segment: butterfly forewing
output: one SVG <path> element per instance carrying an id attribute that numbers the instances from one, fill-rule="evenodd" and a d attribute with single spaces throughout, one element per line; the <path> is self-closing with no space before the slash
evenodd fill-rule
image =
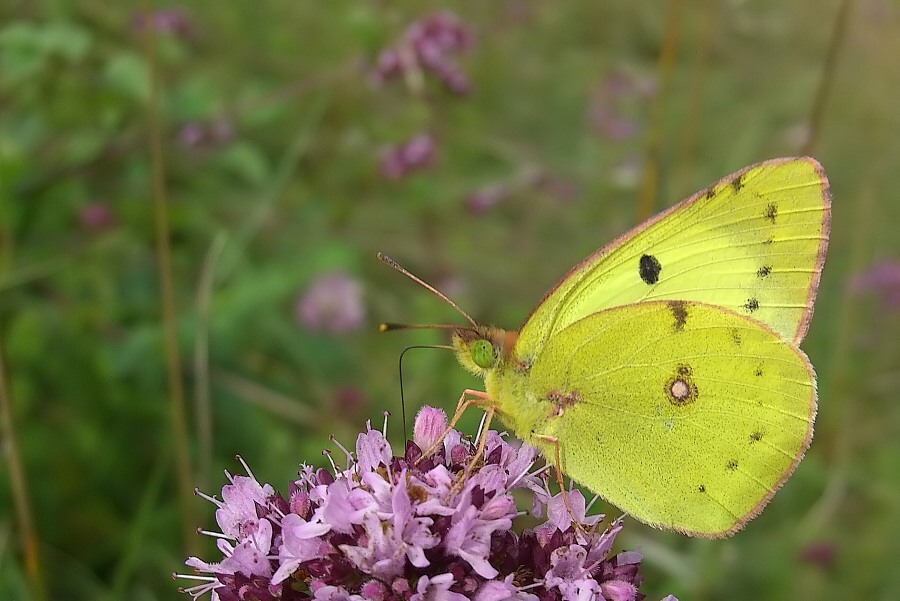
<path id="1" fill-rule="evenodd" d="M 516 346 L 517 355 L 527 363 L 550 338 L 570 324 L 602 309 L 654 300 L 691 300 L 722 306 L 767 325 L 785 341 L 799 343 L 807 330 L 827 243 L 830 218 L 830 192 L 821 166 L 812 158 L 774 159 L 736 172 L 620 237 L 575 267 L 540 302 L 522 328 Z"/>
<path id="2" fill-rule="evenodd" d="M 602 311 L 574 323 L 550 339 L 533 364 L 527 384 L 528 394 L 547 404 L 548 418 L 535 426 L 534 434 L 559 438 L 563 473 L 598 493 L 623 510 L 645 522 L 699 536 L 716 537 L 732 533 L 757 514 L 794 469 L 810 442 L 816 406 L 815 378 L 811 366 L 801 351 L 786 343 L 769 328 L 735 312 L 699 303 L 676 301 L 648 302 Z M 552 449 L 538 437 L 538 443 L 550 457 Z"/>

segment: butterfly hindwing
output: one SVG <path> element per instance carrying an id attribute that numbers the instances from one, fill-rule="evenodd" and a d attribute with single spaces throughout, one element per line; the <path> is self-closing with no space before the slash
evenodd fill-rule
<path id="1" fill-rule="evenodd" d="M 816 407 L 815 376 L 806 356 L 768 327 L 733 311 L 689 301 L 649 301 L 598 312 L 571 324 L 549 340 L 531 367 L 526 392 L 547 408 L 547 417 L 534 425 L 533 433 L 559 439 L 563 472 L 642 521 L 693 535 L 711 537 L 729 535 L 758 513 L 792 472 L 810 443 Z M 533 441 L 551 458 L 552 448 L 538 437 Z"/>
<path id="2" fill-rule="evenodd" d="M 548 340 L 573 322 L 607 308 L 646 301 L 667 300 L 697 301 L 724 307 L 765 324 L 786 341 L 797 345 L 806 333 L 826 249 L 830 220 L 830 192 L 822 168 L 814 159 L 805 157 L 774 159 L 740 170 L 626 233 L 576 266 L 543 298 L 521 328 L 516 346 L 517 356 L 528 363 Z"/>

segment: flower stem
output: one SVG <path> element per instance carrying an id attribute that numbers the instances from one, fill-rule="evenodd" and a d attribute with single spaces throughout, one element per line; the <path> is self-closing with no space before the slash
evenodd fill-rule
<path id="1" fill-rule="evenodd" d="M 162 140 L 162 118 L 160 112 L 160 86 L 158 69 L 155 58 L 155 33 L 153 27 L 146 27 L 145 32 L 145 51 L 149 67 L 150 95 L 147 109 L 148 143 L 152 167 L 152 194 L 155 217 L 157 258 L 160 275 L 162 318 L 167 366 L 171 426 L 178 486 L 178 494 L 182 523 L 182 534 L 185 547 L 190 553 L 198 544 L 194 529 L 193 491 L 194 483 L 189 456 L 184 391 L 181 373 L 181 363 L 177 340 L 177 328 L 175 311 L 165 178 L 165 167 Z M 152 0 L 144 0 L 145 14 L 152 14 Z"/>
<path id="2" fill-rule="evenodd" d="M 835 17 L 834 27 L 819 86 L 811 113 L 809 124 L 809 133 L 801 153 L 809 155 L 813 153 L 819 135 L 827 101 L 833 82 L 836 63 L 846 35 L 849 16 L 851 0 L 842 0 Z"/>
<path id="3" fill-rule="evenodd" d="M 42 578 L 38 544 L 26 479 L 15 435 L 14 419 L 8 385 L 4 367 L 2 345 L 0 345 L 0 437 L 5 448 L 9 466 L 11 488 L 24 564 L 32 598 L 36 601 L 43 601 L 47 598 Z"/>

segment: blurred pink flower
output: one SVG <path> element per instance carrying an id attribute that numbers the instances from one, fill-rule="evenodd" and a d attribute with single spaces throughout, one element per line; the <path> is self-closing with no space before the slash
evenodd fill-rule
<path id="1" fill-rule="evenodd" d="M 296 305 L 296 317 L 303 325 L 311 330 L 335 333 L 343 333 L 357 329 L 363 324 L 365 317 L 365 309 L 362 296 L 362 286 L 358 280 L 344 273 L 337 272 L 321 276 L 312 282 L 299 298 Z"/>
<path id="2" fill-rule="evenodd" d="M 579 193 L 576 185 L 563 179 L 557 178 L 537 169 L 526 169 L 521 173 L 504 181 L 495 182 L 485 185 L 471 193 L 465 200 L 466 209 L 473 214 L 485 213 L 518 194 L 530 190 L 536 190 L 561 202 L 568 202 L 576 198 Z"/>
<path id="3" fill-rule="evenodd" d="M 141 32 L 149 28 L 159 33 L 171 35 L 183 38 L 189 38 L 194 32 L 194 28 L 187 13 L 181 9 L 169 8 L 164 9 L 158 9 L 147 13 L 143 12 L 134 17 L 133 22 L 133 30 Z"/>
<path id="4" fill-rule="evenodd" d="M 345 418 L 348 416 L 355 416 L 361 413 L 367 407 L 369 400 L 363 391 L 356 387 L 348 385 L 343 385 L 334 390 L 333 394 L 334 406 L 338 414 Z"/>
<path id="5" fill-rule="evenodd" d="M 606 138 L 618 141 L 632 138 L 638 133 L 639 123 L 631 116 L 632 112 L 629 108 L 655 95 L 655 82 L 649 78 L 637 78 L 620 71 L 613 71 L 596 88 L 592 96 L 588 112 L 588 122 Z"/>
<path id="6" fill-rule="evenodd" d="M 100 201 L 96 201 L 80 207 L 78 218 L 81 225 L 85 230 L 92 231 L 98 231 L 107 229 L 113 226 L 116 220 L 108 204 Z"/>
<path id="7" fill-rule="evenodd" d="M 510 194 L 510 188 L 506 185 L 502 183 L 495 183 L 481 187 L 470 195 L 466 200 L 466 207 L 472 214 L 480 214 L 486 212 L 508 198 Z"/>
<path id="8" fill-rule="evenodd" d="M 433 163 L 436 151 L 435 141 L 428 133 L 418 135 L 403 143 L 386 149 L 381 153 L 380 170 L 385 177 L 392 180 L 399 180 L 411 172 L 424 169 Z"/>
<path id="9" fill-rule="evenodd" d="M 802 549 L 799 555 L 799 559 L 804 562 L 828 570 L 834 567 L 836 551 L 834 544 L 826 542 L 817 542 L 809 545 Z"/>
<path id="10" fill-rule="evenodd" d="M 536 188 L 543 191 L 561 202 L 570 202 L 576 199 L 580 193 L 578 186 L 574 182 L 544 174 L 536 179 L 535 184 Z"/>
<path id="11" fill-rule="evenodd" d="M 210 147 L 224 144 L 232 140 L 235 134 L 234 124 L 229 118 L 219 117 L 211 121 L 195 121 L 184 123 L 179 130 L 177 136 L 181 145 L 186 148 Z"/>
<path id="12" fill-rule="evenodd" d="M 390 79 L 403 76 L 412 71 L 419 70 L 432 73 L 449 90 L 457 94 L 467 94 L 471 88 L 470 82 L 453 59 L 452 54 L 465 50 L 470 47 L 472 38 L 470 30 L 461 23 L 452 13 L 441 11 L 428 16 L 409 25 L 399 43 L 382 51 L 376 62 L 375 75 L 378 81 L 386 81 Z"/>
<path id="13" fill-rule="evenodd" d="M 854 294 L 859 295 L 869 293 L 875 293 L 884 309 L 894 311 L 900 310 L 900 261 L 894 260 L 884 260 L 877 263 L 865 271 L 855 276 L 850 283 L 850 291 Z"/>
<path id="14" fill-rule="evenodd" d="M 183 125 L 178 132 L 178 138 L 182 146 L 189 148 L 197 147 L 201 145 L 204 139 L 205 135 L 203 128 L 199 123 L 191 122 Z"/>

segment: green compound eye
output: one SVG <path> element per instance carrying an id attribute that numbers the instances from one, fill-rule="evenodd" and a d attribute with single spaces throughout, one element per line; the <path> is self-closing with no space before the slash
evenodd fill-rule
<path id="1" fill-rule="evenodd" d="M 472 359 L 476 365 L 482 368 L 491 368 L 495 363 L 495 353 L 493 345 L 487 340 L 482 339 L 472 343 L 470 352 Z"/>

